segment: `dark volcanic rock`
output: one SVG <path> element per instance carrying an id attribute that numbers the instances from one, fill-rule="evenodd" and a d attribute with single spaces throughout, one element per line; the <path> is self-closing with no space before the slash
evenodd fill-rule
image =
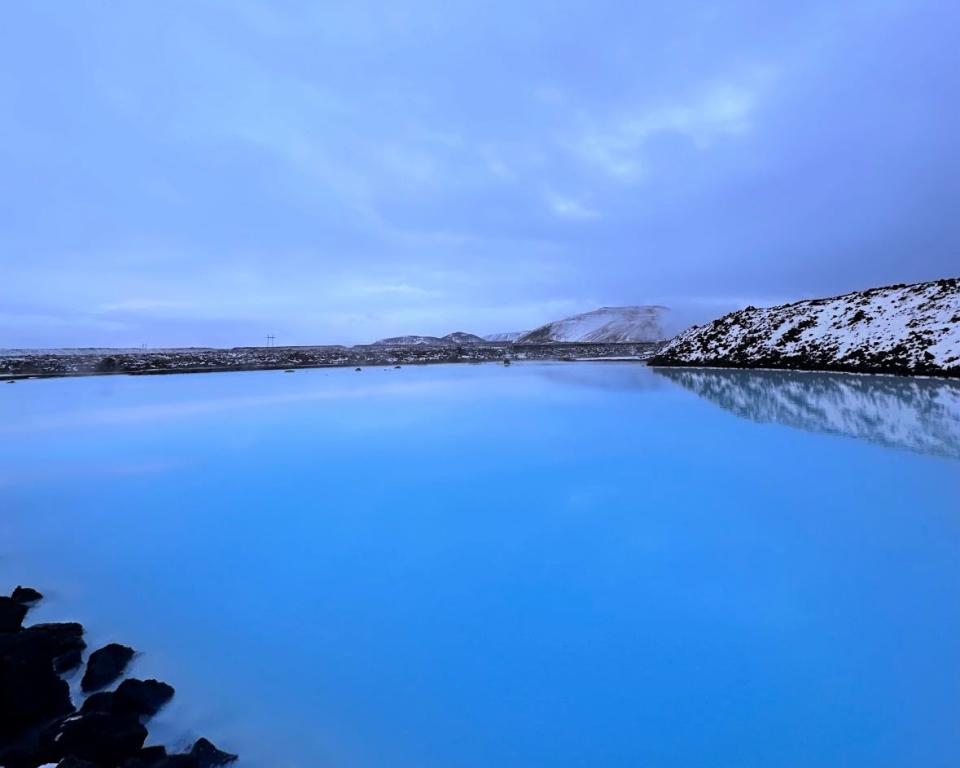
<path id="1" fill-rule="evenodd" d="M 67 683 L 59 677 L 59 672 L 69 668 L 72 660 L 78 661 L 83 647 L 82 628 L 79 624 L 41 624 L 12 633 L 0 634 L 0 737 L 9 739 L 41 726 L 53 719 L 74 711 Z"/>
<path id="2" fill-rule="evenodd" d="M 142 748 L 136 755 L 123 761 L 120 765 L 120 768 L 155 768 L 166 765 L 168 756 L 165 746 L 157 745 Z"/>
<path id="3" fill-rule="evenodd" d="M 36 624 L 15 633 L 0 634 L 0 660 L 8 656 L 37 658 L 49 661 L 56 672 L 61 673 L 71 669 L 79 664 L 82 650 L 87 646 L 82 638 L 83 628 L 79 623 L 48 623 Z"/>
<path id="4" fill-rule="evenodd" d="M 86 698 L 80 709 L 80 713 L 99 712 L 109 712 L 113 711 L 114 701 L 114 693 L 103 691 L 92 694 Z"/>
<path id="5" fill-rule="evenodd" d="M 0 661 L 0 740 L 13 737 L 59 716 L 66 715 L 73 711 L 68 684 L 57 675 L 50 662 L 35 657 L 25 656 L 20 658 Z"/>
<path id="6" fill-rule="evenodd" d="M 7 631 L 0 631 L 0 767 L 5 768 L 35 768 L 56 763 L 57 768 L 215 768 L 236 760 L 238 756 L 219 750 L 206 739 L 199 739 L 188 753 L 169 756 L 163 746 L 142 747 L 148 733 L 141 720 L 154 714 L 175 695 L 172 686 L 156 680 L 125 679 L 115 691 L 94 693 L 86 698 L 80 713 L 75 712 L 68 684 L 59 674 L 78 665 L 85 645 L 82 626 L 76 623 L 50 623 L 21 628 L 27 604 L 42 598 L 38 591 L 18 586 L 11 597 L 0 597 L 0 616 Z M 82 683 L 83 690 L 105 686 L 122 674 L 135 652 L 131 648 L 111 643 L 91 654 Z"/>
<path id="7" fill-rule="evenodd" d="M 57 738 L 57 745 L 63 754 L 77 757 L 99 763 L 114 765 L 127 758 L 136 755 L 140 750 L 147 736 L 147 731 L 136 716 L 112 713 L 93 712 L 68 719 L 64 723 Z"/>
<path id="8" fill-rule="evenodd" d="M 152 716 L 171 700 L 174 694 L 174 687 L 154 679 L 142 680 L 132 678 L 123 681 L 113 695 L 113 711 L 120 713 L 129 713 L 147 717 Z"/>
<path id="9" fill-rule="evenodd" d="M 224 752 L 218 749 L 208 739 L 200 738 L 193 746 L 190 752 L 171 755 L 167 755 L 163 747 L 146 747 L 137 755 L 122 762 L 119 768 L 216 768 L 230 763 L 238 759 L 237 755 Z"/>
<path id="10" fill-rule="evenodd" d="M 114 642 L 92 653 L 88 659 L 87 666 L 81 684 L 82 691 L 87 692 L 100 689 L 114 682 L 124 671 L 134 655 L 134 649 Z"/>
<path id="11" fill-rule="evenodd" d="M 197 768 L 212 768 L 230 763 L 238 759 L 237 755 L 224 752 L 216 748 L 211 742 L 204 738 L 200 738 L 194 745 L 189 755 L 195 759 Z"/>
<path id="12" fill-rule="evenodd" d="M 100 712 L 150 717 L 156 714 L 174 695 L 174 687 L 156 680 L 141 680 L 132 678 L 123 681 L 116 691 L 94 693 L 85 700 L 80 710 L 81 713 Z"/>
<path id="13" fill-rule="evenodd" d="M 65 758 L 58 763 L 56 768 L 99 768 L 98 764 L 72 756 L 70 756 Z"/>
<path id="14" fill-rule="evenodd" d="M 40 765 L 56 762 L 61 755 L 54 740 L 64 718 L 58 717 L 39 726 L 33 727 L 22 733 L 12 740 L 0 739 L 0 765 L 10 768 L 35 768 Z"/>
<path id="15" fill-rule="evenodd" d="M 27 607 L 10 597 L 0 596 L 0 632 L 14 632 L 20 629 L 24 618 L 27 612 Z"/>
<path id="16" fill-rule="evenodd" d="M 115 691 L 101 691 L 88 697 L 80 709 L 80 713 L 95 712 L 107 712 L 123 715 L 135 715 L 139 717 L 153 717 L 173 696 L 173 687 L 157 680 L 139 680 L 133 678 L 123 681 Z"/>
<path id="17" fill-rule="evenodd" d="M 18 585 L 12 592 L 11 597 L 13 600 L 23 604 L 29 604 L 41 600 L 43 596 L 40 592 L 32 588 L 20 586 Z"/>
<path id="18" fill-rule="evenodd" d="M 686 330 L 670 342 L 651 361 L 652 365 L 821 370 L 829 371 L 960 377 L 960 277 L 907 285 L 886 286 L 823 299 L 806 300 L 769 308 L 748 307 L 703 325 Z"/>

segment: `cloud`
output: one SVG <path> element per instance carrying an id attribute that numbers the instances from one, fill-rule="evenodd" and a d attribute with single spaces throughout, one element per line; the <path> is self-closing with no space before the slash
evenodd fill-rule
<path id="1" fill-rule="evenodd" d="M 106 313 L 118 312 L 123 313 L 160 313 L 190 311 L 195 311 L 201 307 L 197 304 L 185 301 L 147 298 L 129 298 L 106 303 L 100 307 L 100 311 Z"/>
<path id="2" fill-rule="evenodd" d="M 547 203 L 554 214 L 561 218 L 579 220 L 589 220 L 598 218 L 600 215 L 598 211 L 588 207 L 578 200 L 574 198 L 559 194 L 551 191 L 547 193 Z"/>
<path id="3" fill-rule="evenodd" d="M 770 78 L 769 71 L 762 71 L 743 82 L 720 82 L 709 85 L 689 100 L 655 106 L 619 117 L 606 124 L 594 125 L 575 142 L 575 152 L 587 163 L 611 177 L 624 181 L 638 181 L 645 173 L 645 146 L 654 139 L 669 135 L 680 136 L 699 151 L 706 151 L 721 140 L 741 138 L 752 131 L 762 88 Z"/>

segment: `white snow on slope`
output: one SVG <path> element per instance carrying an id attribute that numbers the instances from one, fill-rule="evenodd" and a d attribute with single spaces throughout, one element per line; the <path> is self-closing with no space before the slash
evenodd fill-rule
<path id="1" fill-rule="evenodd" d="M 872 289 L 825 299 L 810 300 L 764 309 L 751 307 L 729 314 L 707 325 L 689 329 L 667 344 L 656 360 L 668 364 L 851 369 L 915 373 L 960 372 L 960 278 L 929 282 Z"/>
<path id="2" fill-rule="evenodd" d="M 486 340 L 481 337 L 468 332 L 457 331 L 445 335 L 441 338 L 456 344 L 471 344 L 482 343 Z"/>
<path id="3" fill-rule="evenodd" d="M 665 336 L 663 329 L 663 318 L 668 309 L 660 306 L 627 306 L 623 307 L 606 307 L 549 323 L 523 335 L 515 341 L 519 343 L 578 342 L 587 343 L 650 342 L 662 340 Z"/>
<path id="4" fill-rule="evenodd" d="M 389 337 L 373 342 L 373 345 L 396 346 L 455 346 L 455 343 L 445 338 L 431 336 L 415 335 L 405 335 L 407 336 Z"/>
<path id="5" fill-rule="evenodd" d="M 524 335 L 527 332 L 506 332 L 502 333 L 497 333 L 486 335 L 483 340 L 490 342 L 512 342 Z"/>

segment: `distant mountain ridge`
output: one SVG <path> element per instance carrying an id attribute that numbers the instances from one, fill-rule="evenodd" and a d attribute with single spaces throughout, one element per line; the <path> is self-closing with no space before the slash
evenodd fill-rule
<path id="1" fill-rule="evenodd" d="M 383 346 L 438 346 L 443 347 L 456 346 L 455 342 L 443 337 L 420 335 L 404 335 L 406 336 L 389 337 L 375 341 L 372 345 Z"/>
<path id="2" fill-rule="evenodd" d="M 442 346 L 507 342 L 537 344 L 562 343 L 630 343 L 663 341 L 666 337 L 663 322 L 665 315 L 669 310 L 664 306 L 641 306 L 606 307 L 554 321 L 530 331 L 498 333 L 490 334 L 484 337 L 461 331 L 452 332 L 442 337 L 426 335 L 409 335 L 385 338 L 372 343 L 376 345 L 415 346 Z"/>
<path id="3" fill-rule="evenodd" d="M 460 331 L 456 331 L 441 337 L 425 335 L 409 335 L 386 338 L 373 342 L 374 345 L 391 346 L 425 346 L 450 347 L 468 344 L 481 344 L 485 342 L 483 338 L 474 334 Z"/>
<path id="4" fill-rule="evenodd" d="M 664 329 L 664 318 L 668 310 L 665 306 L 644 306 L 605 307 L 548 323 L 524 334 L 515 340 L 516 343 L 560 343 L 565 342 L 604 343 L 654 342 L 663 340 L 666 336 Z"/>
<path id="5" fill-rule="evenodd" d="M 960 376 L 960 279 L 952 278 L 908 285 L 896 285 L 859 291 L 835 297 L 801 301 L 765 309 L 750 307 L 727 315 L 704 326 L 690 328 L 675 338 L 652 360 L 652 364 L 669 365 L 804 369 Z"/>
<path id="6" fill-rule="evenodd" d="M 456 344 L 469 344 L 484 343 L 485 339 L 477 335 L 466 332 L 458 331 L 447 334 L 443 338 Z"/>

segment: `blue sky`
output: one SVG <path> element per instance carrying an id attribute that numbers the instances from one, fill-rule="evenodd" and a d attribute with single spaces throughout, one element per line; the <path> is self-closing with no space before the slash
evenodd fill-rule
<path id="1" fill-rule="evenodd" d="M 953 2 L 878 0 L 842 2 L 500 2 L 295 2 L 248 0 L 105 3 L 9 3 L 0 32 L 0 346 L 254 344 L 273 332 L 280 343 L 362 342 L 397 333 L 519 330 L 600 305 L 663 303 L 675 308 L 678 321 L 703 320 L 731 308 L 960 273 L 960 55 L 956 41 L 960 7 Z"/>

